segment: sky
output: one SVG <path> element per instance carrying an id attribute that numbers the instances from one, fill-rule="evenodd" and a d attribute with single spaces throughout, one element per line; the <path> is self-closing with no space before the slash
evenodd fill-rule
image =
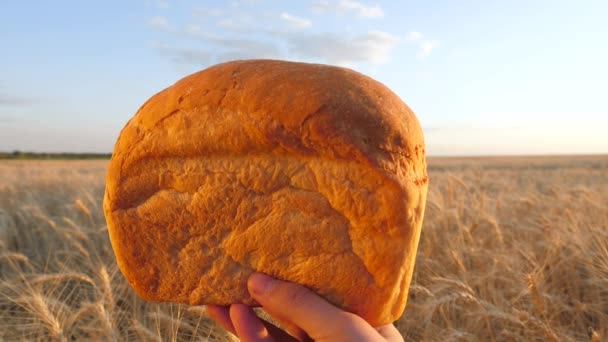
<path id="1" fill-rule="evenodd" d="M 428 154 L 437 156 L 608 153 L 608 0 L 583 0 L 425 1 L 311 0 L 276 1 L 270 0 L 214 1 L 175 0 L 33 1 L 5 0 L 0 5 L 0 151 L 75 152 L 111 152 L 120 130 L 148 98 L 189 74 L 221 62 L 236 59 L 267 58 L 331 64 L 353 68 L 387 85 L 415 112 L 423 128 Z"/>

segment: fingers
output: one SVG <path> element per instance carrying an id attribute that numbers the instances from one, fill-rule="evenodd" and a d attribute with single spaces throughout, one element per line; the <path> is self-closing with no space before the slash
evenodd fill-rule
<path id="1" fill-rule="evenodd" d="M 278 315 L 269 313 L 272 317 L 289 336 L 292 336 L 294 341 L 308 342 L 312 342 L 312 340 L 305 331 L 300 328 L 294 324 L 288 321 L 283 318 L 283 319 Z M 276 336 L 271 329 L 269 330 L 272 336 Z"/>
<path id="2" fill-rule="evenodd" d="M 291 342 L 308 341 L 306 340 L 299 339 L 293 335 L 292 335 L 284 331 L 280 328 L 271 323 L 266 321 L 262 319 L 260 319 L 261 321 L 269 332 L 272 337 L 275 341 L 286 342 Z"/>
<path id="3" fill-rule="evenodd" d="M 229 311 L 228 307 L 213 305 L 206 305 L 205 308 L 206 315 L 215 322 L 221 327 L 225 330 L 231 333 L 236 335 L 236 331 L 234 326 L 230 318 Z"/>
<path id="4" fill-rule="evenodd" d="M 250 320 L 256 320 L 261 322 L 269 333 L 276 341 L 287 342 L 297 340 L 272 324 L 258 318 L 254 312 L 252 317 L 247 313 L 240 312 L 244 309 L 213 305 L 206 305 L 206 315 L 224 329 L 233 334 L 240 337 L 241 340 L 246 341 L 254 340 L 257 333 L 255 329 L 249 329 Z M 240 329 L 238 333 L 232 318 L 233 311 Z M 238 335 L 241 334 L 250 334 L 249 330 L 253 330 L 253 335 Z M 297 337 L 301 341 L 307 341 L 299 337 L 300 335 L 292 335 Z"/>
<path id="5" fill-rule="evenodd" d="M 259 342 L 274 341 L 265 326 L 255 313 L 253 309 L 243 304 L 233 304 L 230 308 L 229 313 L 237 335 L 243 342 Z"/>
<path id="6" fill-rule="evenodd" d="M 319 339 L 324 337 L 341 336 L 344 330 L 349 330 L 352 325 L 363 326 L 367 324 L 363 319 L 341 310 L 332 305 L 303 286 L 274 279 L 261 273 L 255 273 L 248 279 L 248 288 L 252 296 L 269 314 L 290 322 L 300 327 L 314 339 Z M 369 326 L 360 332 L 366 332 L 362 336 L 367 335 L 371 329 L 377 336 L 377 332 Z"/>
<path id="7" fill-rule="evenodd" d="M 395 326 L 392 324 L 387 324 L 389 325 L 379 326 L 381 327 L 376 327 L 376 329 L 380 334 L 383 337 L 388 341 L 391 342 L 403 342 L 404 340 L 402 336 Z"/>

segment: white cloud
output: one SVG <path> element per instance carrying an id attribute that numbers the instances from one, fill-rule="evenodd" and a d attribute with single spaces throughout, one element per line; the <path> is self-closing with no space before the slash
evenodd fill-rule
<path id="1" fill-rule="evenodd" d="M 422 39 L 423 35 L 419 32 L 415 31 L 411 31 L 408 36 L 408 40 L 412 41 L 416 41 Z"/>
<path id="2" fill-rule="evenodd" d="M 369 63 L 374 65 L 383 64 L 390 60 L 390 54 L 393 48 L 399 41 L 397 37 L 385 32 L 379 31 L 369 31 L 368 33 L 353 37 L 347 37 L 334 34 L 301 34 L 297 33 L 291 34 L 282 34 L 288 45 L 288 51 L 289 57 L 301 57 L 306 59 L 321 60 L 333 64 L 351 66 L 358 63 Z"/>
<path id="3" fill-rule="evenodd" d="M 374 19 L 384 17 L 384 12 L 381 7 L 377 5 L 371 6 L 366 6 L 359 2 L 351 0 L 341 0 L 334 4 L 324 0 L 315 2 L 312 7 L 313 11 L 322 13 L 331 12 L 335 12 L 343 14 L 353 14 L 358 17 Z"/>
<path id="4" fill-rule="evenodd" d="M 271 55 L 278 55 L 278 50 L 275 44 L 258 40 L 247 38 L 234 38 L 212 34 L 204 31 L 198 26 L 194 25 L 190 25 L 180 34 L 198 39 L 208 44 L 214 45 L 217 47 L 221 47 L 236 51 L 242 50 L 245 51 L 250 51 L 255 55 L 257 54 L 262 55 L 267 51 L 271 52 Z"/>
<path id="5" fill-rule="evenodd" d="M 244 38 L 237 38 L 233 37 L 216 35 L 204 30 L 199 25 L 190 25 L 181 30 L 174 32 L 177 36 L 195 39 L 198 43 L 182 47 L 155 42 L 150 45 L 157 49 L 161 54 L 171 58 L 174 62 L 180 66 L 185 67 L 189 65 L 204 66 L 225 61 L 239 59 L 264 58 L 281 58 L 282 55 L 278 47 L 274 42 L 264 41 L 258 39 Z"/>
<path id="6" fill-rule="evenodd" d="M 153 27 L 154 28 L 164 31 L 170 31 L 171 29 L 169 22 L 167 18 L 163 16 L 156 16 L 152 17 L 147 20 L 147 24 Z"/>
<path id="7" fill-rule="evenodd" d="M 332 10 L 332 6 L 330 5 L 328 1 L 316 1 L 312 6 L 312 10 L 316 12 L 323 13 L 327 12 L 331 10 Z"/>
<path id="8" fill-rule="evenodd" d="M 365 6 L 358 2 L 350 0 L 341 0 L 338 4 L 338 8 L 345 11 L 352 12 L 356 13 L 357 16 L 367 18 L 380 18 L 384 16 L 383 10 L 377 5 L 371 7 Z"/>
<path id="9" fill-rule="evenodd" d="M 286 22 L 292 26 L 299 28 L 304 28 L 312 26 L 312 22 L 310 20 L 303 18 L 294 16 L 288 13 L 284 12 L 280 14 L 281 19 Z"/>
<path id="10" fill-rule="evenodd" d="M 407 40 L 417 45 L 418 46 L 417 57 L 422 59 L 430 55 L 432 51 L 436 49 L 439 45 L 439 41 L 425 39 L 423 34 L 417 31 L 412 31 L 407 35 Z"/>
<path id="11" fill-rule="evenodd" d="M 175 34 L 184 37 L 188 37 L 200 41 L 193 47 L 177 47 L 156 43 L 152 45 L 164 55 L 168 56 L 179 64 L 187 64 L 204 65 L 229 60 L 251 58 L 266 58 L 285 59 L 320 62 L 349 67 L 353 67 L 358 64 L 365 63 L 377 66 L 388 62 L 393 48 L 399 41 L 398 37 L 384 31 L 370 31 L 361 35 L 349 36 L 327 33 L 311 33 L 300 31 L 281 31 L 265 32 L 266 38 L 252 38 L 248 35 L 233 37 L 212 34 L 203 30 L 199 26 L 191 25 Z M 263 33 L 258 31 L 258 36 Z"/>
<path id="12" fill-rule="evenodd" d="M 430 41 L 426 40 L 421 43 L 417 56 L 420 58 L 424 58 L 428 56 L 433 50 L 439 46 L 439 43 L 436 41 Z"/>
<path id="13" fill-rule="evenodd" d="M 290 29 L 295 28 L 301 29 L 313 26 L 311 20 L 286 12 L 255 12 L 231 11 L 227 8 L 217 9 L 198 8 L 192 11 L 193 21 L 178 28 L 164 16 L 150 17 L 148 24 L 160 30 L 174 34 L 183 47 L 176 47 L 176 42 L 164 41 L 170 45 L 155 44 L 155 48 L 162 54 L 168 56 L 182 66 L 196 64 L 215 63 L 227 60 L 249 58 L 273 58 L 325 63 L 350 67 L 366 64 L 376 67 L 390 61 L 393 50 L 400 40 L 396 35 L 378 30 L 371 30 L 366 32 L 348 31 L 327 33 Z M 333 11 L 338 11 L 364 17 L 378 17 L 382 12 L 379 7 L 370 7 L 351 0 L 341 0 L 331 4 L 321 1 L 316 5 L 328 7 Z M 426 56 L 434 49 L 435 45 L 426 48 L 422 54 Z M 209 20 L 217 21 L 215 27 L 209 25 Z M 194 40 L 184 42 L 183 38 Z M 197 15 L 205 20 L 196 19 Z"/>

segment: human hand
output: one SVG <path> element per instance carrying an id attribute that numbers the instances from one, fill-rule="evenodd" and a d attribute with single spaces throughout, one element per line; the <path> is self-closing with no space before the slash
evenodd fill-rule
<path id="1" fill-rule="evenodd" d="M 402 337 L 395 327 L 391 324 L 374 328 L 359 316 L 339 309 L 303 286 L 288 282 L 278 280 L 260 273 L 255 273 L 250 276 L 247 284 L 250 294 L 261 306 L 265 311 L 282 325 L 285 331 L 257 317 L 252 308 L 242 304 L 234 304 L 229 307 L 210 305 L 206 306 L 208 316 L 223 328 L 239 337 L 243 342 L 274 341 L 403 341 Z"/>

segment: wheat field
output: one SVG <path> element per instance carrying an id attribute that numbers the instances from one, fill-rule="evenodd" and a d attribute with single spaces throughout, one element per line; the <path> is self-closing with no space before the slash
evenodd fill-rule
<path id="1" fill-rule="evenodd" d="M 396 324 L 407 341 L 608 341 L 608 156 L 500 158 L 429 158 L 430 187 L 426 213 L 413 281 L 406 310 Z M 225 341 L 231 338 L 204 316 L 202 308 L 144 302 L 134 294 L 116 267 L 101 209 L 106 161 L 0 161 L 0 340 L 44 340 Z"/>

